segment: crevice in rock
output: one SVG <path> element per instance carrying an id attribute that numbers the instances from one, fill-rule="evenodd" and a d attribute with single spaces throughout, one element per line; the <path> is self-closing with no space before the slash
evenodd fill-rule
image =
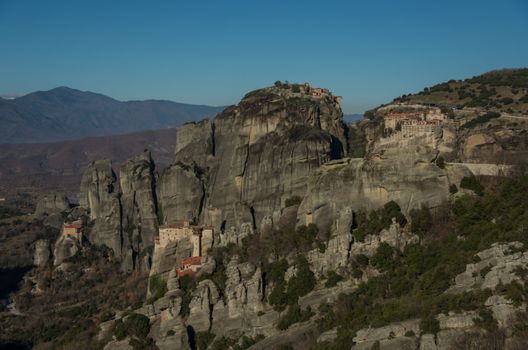
<path id="1" fill-rule="evenodd" d="M 212 156 L 215 156 L 216 152 L 216 135 L 215 131 L 216 127 L 214 121 L 212 121 L 211 124 L 211 141 L 212 139 L 211 150 Z"/>
<path id="2" fill-rule="evenodd" d="M 350 132 L 348 124 L 342 121 L 341 122 L 343 129 L 346 143 L 345 152 L 346 150 L 346 155 L 349 155 L 351 151 L 350 146 L 350 137 L 349 132 Z"/>
<path id="3" fill-rule="evenodd" d="M 189 326 L 186 327 L 187 334 L 190 348 L 192 349 L 190 350 L 195 350 L 197 349 L 196 340 L 196 335 L 195 331 L 193 327 L 189 325 Z"/>
<path id="4" fill-rule="evenodd" d="M 252 220 L 252 226 L 253 230 L 255 230 L 257 229 L 256 222 L 255 211 L 253 207 L 254 206 L 249 206 L 249 208 Z"/>
<path id="5" fill-rule="evenodd" d="M 330 154 L 331 160 L 334 160 L 341 159 L 343 154 L 343 146 L 340 140 L 334 136 L 332 134 L 331 139 L 330 150 Z"/>

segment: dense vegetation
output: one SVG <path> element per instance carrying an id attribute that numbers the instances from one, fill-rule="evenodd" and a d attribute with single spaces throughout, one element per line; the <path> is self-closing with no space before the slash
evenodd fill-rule
<path id="1" fill-rule="evenodd" d="M 452 107 L 475 107 L 486 110 L 503 111 L 509 113 L 528 113 L 528 69 L 511 69 L 494 71 L 465 80 L 452 80 L 426 88 L 421 92 L 417 94 L 404 95 L 396 99 L 395 102 L 403 102 L 433 104 L 445 107 L 449 109 Z M 479 120 L 464 127 L 469 128 L 487 121 L 484 119 Z M 446 110 L 450 115 L 449 110 Z"/>
<path id="2" fill-rule="evenodd" d="M 455 229 L 443 237 L 426 237 L 430 243 L 423 246 L 417 245 L 409 246 L 401 253 L 387 245 L 381 245 L 370 263 L 385 273 L 369 280 L 352 293 L 341 296 L 335 306 L 325 306 L 320 310 L 325 316 L 317 322 L 322 331 L 338 326 L 338 337 L 334 343 L 324 343 L 319 345 L 319 349 L 335 349 L 350 348 L 356 331 L 368 325 L 376 328 L 392 322 L 415 318 L 421 318 L 421 333 L 435 333 L 439 328 L 434 316 L 441 312 L 471 310 L 480 310 L 478 324 L 491 329 L 494 323 L 482 308 L 484 300 L 492 293 L 488 290 L 468 292 L 458 295 L 444 294 L 454 277 L 465 269 L 466 264 L 472 263 L 476 253 L 489 247 L 492 243 L 502 241 L 520 241 L 528 245 L 528 176 L 506 181 L 495 191 L 483 192 L 481 197 L 464 196 L 457 199 L 443 217 L 438 217 L 433 220 L 432 227 L 442 225 L 449 225 Z M 500 293 L 509 295 L 514 301 L 523 302 L 525 290 L 518 285 L 501 286 Z M 427 216 L 416 211 L 415 215 Z M 419 229 L 426 236 L 430 234 Z"/>
<path id="3" fill-rule="evenodd" d="M 389 228 L 392 222 L 392 219 L 395 218 L 397 223 L 398 223 L 403 227 L 407 222 L 406 217 L 402 214 L 401 209 L 397 203 L 393 201 L 390 201 L 381 208 L 377 210 L 372 211 L 368 214 L 364 211 L 360 211 L 356 214 L 354 223 L 357 228 L 353 232 L 354 238 L 358 241 L 363 241 L 367 234 L 375 234 L 380 232 L 381 230 Z"/>
<path id="4" fill-rule="evenodd" d="M 142 304 L 146 290 L 147 277 L 138 273 L 128 275 L 121 272 L 119 263 L 115 261 L 108 249 L 89 246 L 68 260 L 68 269 L 55 270 L 50 267 L 35 268 L 26 275 L 30 278 L 25 280 L 15 298 L 18 309 L 28 316 L 18 317 L 0 317 L 1 340 L 14 341 L 30 345 L 48 342 L 52 348 L 65 348 L 100 349 L 101 347 L 95 336 L 99 324 L 112 318 L 115 310 L 124 310 L 129 307 L 136 308 Z M 32 293 L 33 285 L 31 281 L 35 282 L 41 293 L 36 294 Z M 149 340 L 138 338 L 134 341 L 143 344 Z M 135 321 L 134 316 L 130 322 Z"/>

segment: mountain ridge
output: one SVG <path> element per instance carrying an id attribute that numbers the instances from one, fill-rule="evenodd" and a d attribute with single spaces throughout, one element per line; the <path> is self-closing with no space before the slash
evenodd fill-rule
<path id="1" fill-rule="evenodd" d="M 142 100 L 120 101 L 99 93 L 78 90 L 62 86 L 46 91 L 38 91 L 13 99 L 0 99 L 0 143 L 38 143 L 68 140 L 91 136 L 105 136 L 123 134 L 134 132 L 160 129 L 179 126 L 187 122 L 214 116 L 224 108 L 217 107 L 187 104 L 165 100 Z"/>

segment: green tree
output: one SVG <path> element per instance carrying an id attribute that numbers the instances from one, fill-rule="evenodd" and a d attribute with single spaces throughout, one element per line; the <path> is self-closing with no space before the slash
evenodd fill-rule
<path id="1" fill-rule="evenodd" d="M 420 209 L 413 209 L 409 212 L 411 220 L 411 231 L 421 237 L 423 237 L 433 225 L 433 220 L 430 212 L 427 207 L 424 206 Z"/>
<path id="2" fill-rule="evenodd" d="M 463 177 L 460 183 L 460 187 L 462 188 L 471 190 L 477 194 L 477 195 L 482 196 L 484 192 L 483 193 L 484 188 L 482 185 L 474 175 L 470 176 Z"/>

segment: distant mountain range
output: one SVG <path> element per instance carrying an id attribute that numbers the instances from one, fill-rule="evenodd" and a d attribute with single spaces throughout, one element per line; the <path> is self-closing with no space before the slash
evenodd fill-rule
<path id="1" fill-rule="evenodd" d="M 363 114 L 344 114 L 343 116 L 343 120 L 347 123 L 353 123 L 358 121 L 362 119 L 363 118 Z"/>
<path id="2" fill-rule="evenodd" d="M 36 195 L 56 191 L 62 191 L 71 196 L 78 193 L 82 174 L 90 162 L 99 159 L 111 159 L 117 172 L 120 164 L 146 149 L 150 151 L 158 169 L 162 169 L 171 162 L 174 153 L 176 138 L 176 129 L 163 129 L 155 131 L 147 131 L 129 134 L 112 136 L 92 137 L 52 143 L 24 144 L 0 144 L 0 198 L 9 197 L 21 192 Z"/>
<path id="3" fill-rule="evenodd" d="M 47 91 L 40 91 L 32 93 L 13 99 L 0 98 L 0 143 L 26 143 L 49 142 L 76 139 L 89 136 L 97 136 L 114 135 L 149 130 L 154 130 L 179 126 L 186 122 L 198 120 L 207 117 L 213 117 L 224 108 L 201 105 L 194 105 L 162 100 L 128 101 L 122 102 L 98 93 L 80 91 L 66 87 L 60 87 Z"/>

